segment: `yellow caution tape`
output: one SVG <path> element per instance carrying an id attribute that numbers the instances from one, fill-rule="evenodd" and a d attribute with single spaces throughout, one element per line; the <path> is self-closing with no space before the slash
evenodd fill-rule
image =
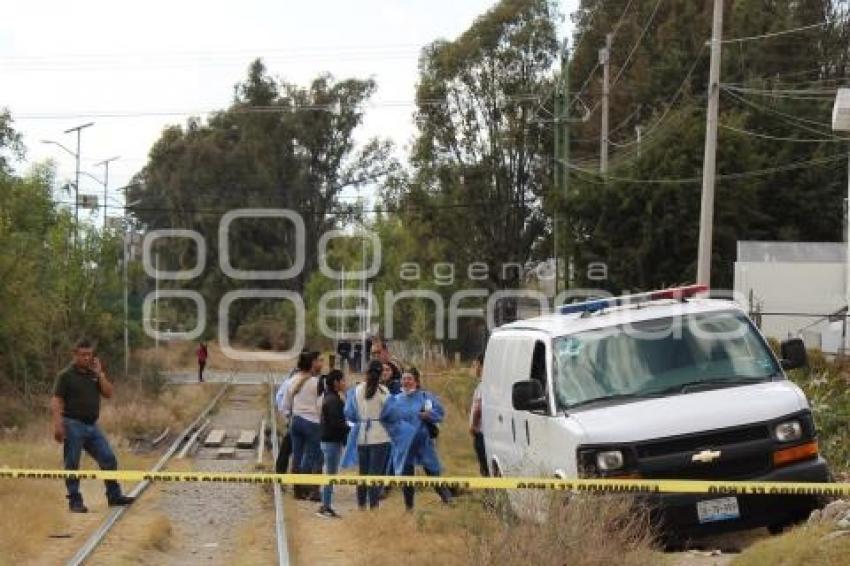
<path id="1" fill-rule="evenodd" d="M 79 471 L 24 469 L 0 469 L 0 479 L 62 479 L 173 482 L 242 483 L 257 484 L 362 486 L 407 487 L 443 487 L 463 489 L 507 489 L 646 494 L 657 493 L 687 493 L 729 495 L 801 495 L 850 496 L 850 483 L 760 482 L 732 481 L 601 479 L 558 479 L 507 477 L 492 478 L 470 477 L 369 476 L 304 474 L 189 472 L 167 472 L 84 470 Z"/>

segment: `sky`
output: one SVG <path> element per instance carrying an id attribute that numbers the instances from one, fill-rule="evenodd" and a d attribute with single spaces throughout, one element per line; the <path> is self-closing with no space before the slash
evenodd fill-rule
<path id="1" fill-rule="evenodd" d="M 121 156 L 109 164 L 109 205 L 119 207 L 123 202 L 120 190 L 145 163 L 148 151 L 166 125 L 184 124 L 189 116 L 225 108 L 232 100 L 234 85 L 245 77 L 250 61 L 262 56 L 271 75 L 302 85 L 324 71 L 339 78 L 374 78 L 379 86 L 356 137 L 361 141 L 376 136 L 392 139 L 403 153 L 415 133 L 412 118 L 419 49 L 438 38 L 453 39 L 496 2 L 492 0 L 326 0 L 314 1 L 258 0 L 222 1 L 154 0 L 133 3 L 99 0 L 80 2 L 29 0 L 9 3 L 0 22 L 0 108 L 8 107 L 27 148 L 26 161 L 18 165 L 23 171 L 35 162 L 54 159 L 60 182 L 74 179 L 75 158 L 55 144 L 43 144 L 41 140 L 57 141 L 74 152 L 77 136 L 63 131 L 91 121 L 95 123 L 81 132 L 81 169 L 103 181 L 104 167 L 95 165 L 106 158 Z M 80 181 L 80 193 L 103 195 L 103 185 L 83 174 Z M 569 14 L 578 0 L 562 0 L 561 10 Z M 570 31 L 563 23 L 561 33 Z M 117 207 L 109 215 L 121 213 Z"/>

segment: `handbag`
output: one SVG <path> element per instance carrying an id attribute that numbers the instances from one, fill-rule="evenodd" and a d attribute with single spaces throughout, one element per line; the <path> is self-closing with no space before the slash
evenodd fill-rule
<path id="1" fill-rule="evenodd" d="M 423 421 L 428 431 L 429 437 L 432 439 L 436 439 L 439 435 L 439 426 L 435 423 L 425 420 L 427 421 Z"/>

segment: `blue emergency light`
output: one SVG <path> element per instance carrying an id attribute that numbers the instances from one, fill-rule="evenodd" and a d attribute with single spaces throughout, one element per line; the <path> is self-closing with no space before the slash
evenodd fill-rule
<path id="1" fill-rule="evenodd" d="M 692 285 L 688 286 L 667 289 L 649 292 L 602 299 L 594 299 L 589 301 L 564 305 L 557 308 L 557 314 L 572 314 L 576 313 L 589 314 L 617 306 L 633 305 L 651 301 L 664 299 L 683 300 L 708 291 L 708 287 L 704 285 Z"/>

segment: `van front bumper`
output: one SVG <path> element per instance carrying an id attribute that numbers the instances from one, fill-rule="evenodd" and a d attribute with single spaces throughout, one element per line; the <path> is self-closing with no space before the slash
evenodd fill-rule
<path id="1" fill-rule="evenodd" d="M 649 497 L 649 503 L 653 509 L 652 513 L 653 521 L 665 531 L 671 531 L 681 534 L 704 534 L 769 526 L 782 526 L 805 519 L 813 510 L 822 506 L 825 497 L 817 495 L 735 495 L 713 494 L 657 494 Z M 819 457 L 818 458 L 782 467 L 760 477 L 746 480 L 756 482 L 786 482 L 825 483 L 831 481 L 826 461 Z M 704 523 L 700 522 L 697 510 L 697 504 L 702 501 L 716 499 L 725 497 L 736 497 L 740 514 L 739 518 Z"/>

